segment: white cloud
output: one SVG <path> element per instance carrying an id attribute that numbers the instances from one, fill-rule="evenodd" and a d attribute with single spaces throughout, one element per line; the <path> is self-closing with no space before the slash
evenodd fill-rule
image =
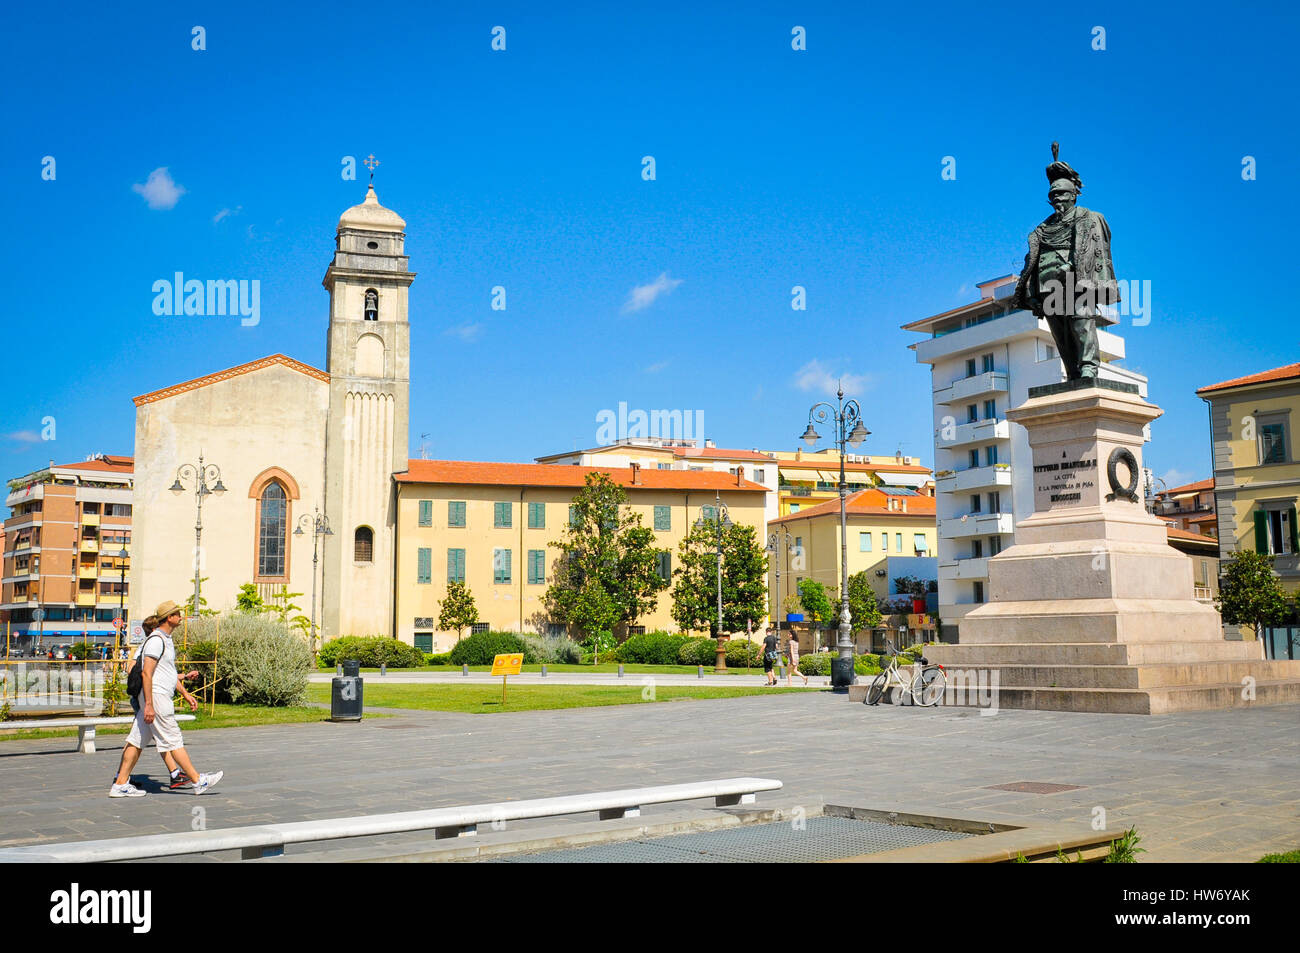
<path id="1" fill-rule="evenodd" d="M 795 374 L 794 382 L 799 389 L 805 391 L 817 391 L 833 396 L 841 386 L 847 396 L 857 396 L 871 386 L 871 376 L 843 373 L 832 373 L 827 366 L 818 360 L 812 360 L 803 365 Z"/>
<path id="2" fill-rule="evenodd" d="M 213 218 L 213 222 L 214 224 L 218 223 L 225 218 L 229 216 L 238 215 L 242 210 L 242 206 L 238 206 L 234 209 L 226 208 L 221 209 Z"/>
<path id="3" fill-rule="evenodd" d="M 683 280 L 669 278 L 668 273 L 664 272 L 654 281 L 649 284 L 636 286 L 631 291 L 628 299 L 622 307 L 622 312 L 626 314 L 643 310 L 653 304 L 660 295 L 669 293 L 681 284 Z"/>
<path id="4" fill-rule="evenodd" d="M 1192 474 L 1175 469 L 1171 469 L 1164 474 L 1159 478 L 1164 481 L 1165 487 L 1171 489 L 1176 487 L 1183 486 L 1195 481 L 1196 477 Z"/>
<path id="5" fill-rule="evenodd" d="M 665 360 L 654 363 L 645 368 L 645 373 L 657 373 L 669 366 L 670 362 Z"/>
<path id="6" fill-rule="evenodd" d="M 182 195 L 186 193 L 186 189 L 175 182 L 169 173 L 167 167 L 161 167 L 151 172 L 145 184 L 134 184 L 131 189 L 144 198 L 151 209 L 171 209 L 176 205 Z"/>
<path id="7" fill-rule="evenodd" d="M 5 439 L 15 441 L 21 443 L 37 443 L 41 442 L 41 437 L 38 433 L 28 430 L 10 432 L 3 435 Z"/>
<path id="8" fill-rule="evenodd" d="M 467 343 L 477 340 L 480 337 L 483 327 L 481 323 L 468 323 L 468 324 L 447 328 L 443 334 L 454 336 Z"/>

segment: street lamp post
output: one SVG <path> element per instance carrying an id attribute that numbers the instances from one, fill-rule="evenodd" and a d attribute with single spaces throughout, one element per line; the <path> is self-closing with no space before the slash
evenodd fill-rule
<path id="1" fill-rule="evenodd" d="M 720 500 L 720 492 L 715 492 L 715 515 L 713 521 L 716 527 L 717 579 L 717 651 L 715 663 L 715 672 L 722 673 L 726 672 L 725 651 L 725 639 L 723 635 L 722 588 L 723 531 L 732 527 L 728 509 Z M 711 521 L 706 519 L 702 511 L 695 524 L 696 528 L 703 528 Z"/>
<path id="2" fill-rule="evenodd" d="M 769 534 L 767 549 L 775 555 L 775 578 L 774 615 L 776 622 L 776 634 L 779 647 L 780 639 L 781 608 L 780 593 L 781 559 L 784 551 L 788 551 L 789 545 L 789 529 L 783 526 L 780 532 L 775 531 Z M 780 546 L 782 533 L 784 534 L 785 550 Z"/>
<path id="3" fill-rule="evenodd" d="M 196 544 L 194 558 L 194 588 L 192 614 L 199 614 L 201 579 L 200 575 L 201 561 L 201 510 L 204 497 L 213 493 L 220 494 L 226 490 L 220 479 L 220 471 L 216 464 L 204 464 L 202 451 L 197 465 L 186 463 L 178 467 L 175 482 L 169 489 L 178 494 L 186 490 L 181 479 L 193 477 L 195 482 L 196 514 Z"/>
<path id="4" fill-rule="evenodd" d="M 316 617 L 318 562 L 318 548 L 320 536 L 333 536 L 329 525 L 327 516 L 320 513 L 319 507 L 314 507 L 314 514 L 304 514 L 299 520 L 298 526 L 294 531 L 294 536 L 301 536 L 304 532 L 304 528 L 309 526 L 313 536 L 313 571 L 311 605 L 311 636 L 310 640 L 312 652 L 316 652 Z"/>
<path id="5" fill-rule="evenodd" d="M 811 449 L 821 437 L 814 428 L 814 420 L 823 423 L 831 421 L 834 428 L 834 440 L 838 447 L 840 456 L 839 499 L 840 503 L 841 545 L 840 587 L 841 607 L 837 646 L 839 654 L 833 665 L 831 683 L 833 688 L 845 690 L 857 680 L 854 673 L 847 577 L 847 524 L 846 511 L 847 489 L 845 470 L 846 444 L 857 449 L 871 433 L 862 425 L 860 404 L 854 399 L 845 400 L 841 386 L 837 391 L 838 407 L 825 401 L 815 404 L 810 410 L 808 427 L 801 437 Z"/>
<path id="6" fill-rule="evenodd" d="M 125 579 L 126 561 L 129 555 L 124 542 L 121 549 L 116 555 L 119 559 L 121 577 L 119 593 L 119 619 L 122 623 L 118 628 L 118 635 L 113 651 L 115 659 L 119 653 L 120 647 L 125 641 L 127 633 L 127 621 L 124 607 L 125 593 Z"/>

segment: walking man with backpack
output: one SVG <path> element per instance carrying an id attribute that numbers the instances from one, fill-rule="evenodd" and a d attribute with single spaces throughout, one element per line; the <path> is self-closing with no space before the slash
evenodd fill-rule
<path id="1" fill-rule="evenodd" d="M 203 794 L 222 779 L 224 773 L 201 774 L 195 769 L 185 748 L 175 713 L 173 697 L 178 690 L 192 710 L 197 708 L 197 700 L 179 684 L 172 631 L 182 622 L 181 609 L 169 600 L 160 606 L 154 614 L 159 621 L 158 627 L 146 637 L 136 665 L 128 678 L 128 690 L 139 700 L 136 718 L 127 737 L 118 774 L 109 792 L 109 798 L 144 796 L 146 792 L 130 784 L 130 775 L 144 747 L 152 739 L 161 753 L 170 752 L 176 764 L 191 781 L 193 794 Z"/>

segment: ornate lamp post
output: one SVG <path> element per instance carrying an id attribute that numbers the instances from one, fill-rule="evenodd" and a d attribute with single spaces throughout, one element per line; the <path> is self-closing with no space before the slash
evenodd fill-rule
<path id="1" fill-rule="evenodd" d="M 790 539 L 789 529 L 783 526 L 779 532 L 775 531 L 769 534 L 767 550 L 775 555 L 775 582 L 774 603 L 775 607 L 774 616 L 776 620 L 776 633 L 779 647 L 780 638 L 781 608 L 780 590 L 781 562 L 782 553 L 789 551 Z M 782 533 L 784 534 L 785 548 L 780 547 Z"/>
<path id="2" fill-rule="evenodd" d="M 720 492 L 716 492 L 714 514 L 712 519 L 706 518 L 702 507 L 701 515 L 694 524 L 697 529 L 705 528 L 712 521 L 716 527 L 717 577 L 717 652 L 715 664 L 715 673 L 726 673 L 725 650 L 725 638 L 723 634 L 722 597 L 722 561 L 723 557 L 722 546 L 724 529 L 730 529 L 733 524 L 729 517 L 728 508 L 720 501 Z"/>
<path id="3" fill-rule="evenodd" d="M 845 401 L 842 387 L 837 390 L 838 407 L 824 401 L 814 405 L 810 410 L 808 427 L 801 437 L 811 449 L 820 438 L 813 425 L 814 421 L 825 423 L 830 420 L 834 428 L 834 440 L 838 447 L 840 456 L 839 498 L 840 504 L 841 554 L 840 577 L 841 608 L 837 648 L 840 656 L 833 663 L 831 684 L 833 688 L 844 689 L 855 683 L 847 579 L 847 527 L 846 510 L 847 488 L 845 473 L 845 446 L 858 448 L 870 434 L 861 421 L 861 408 L 855 398 Z"/>
<path id="4" fill-rule="evenodd" d="M 192 612 L 197 615 L 199 611 L 201 580 L 200 574 L 201 562 L 201 512 L 204 496 L 224 493 L 226 489 L 221 481 L 219 468 L 214 464 L 205 464 L 201 453 L 197 465 L 186 463 L 178 467 L 175 482 L 169 489 L 174 493 L 182 493 L 186 488 L 181 480 L 193 478 L 195 483 L 196 515 L 196 545 L 194 557 L 194 588 Z"/>
<path id="5" fill-rule="evenodd" d="M 128 632 L 126 616 L 124 606 L 126 584 L 125 580 L 126 560 L 130 557 L 124 542 L 122 548 L 116 555 L 119 559 L 121 577 L 119 595 L 119 612 L 118 617 L 121 621 L 116 642 L 114 646 L 114 659 L 119 654 L 120 646 L 125 643 Z"/>
<path id="6" fill-rule="evenodd" d="M 297 528 L 293 531 L 295 536 L 302 536 L 304 532 L 304 527 L 309 527 L 313 537 L 313 571 L 311 605 L 311 637 L 310 641 L 312 651 L 316 652 L 316 616 L 319 537 L 324 536 L 333 536 L 327 517 L 319 512 L 319 507 L 314 507 L 314 514 L 305 514 L 300 517 Z"/>

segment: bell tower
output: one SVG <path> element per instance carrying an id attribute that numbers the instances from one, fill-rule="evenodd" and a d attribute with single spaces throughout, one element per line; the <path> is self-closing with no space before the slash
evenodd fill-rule
<path id="1" fill-rule="evenodd" d="M 391 474 L 408 468 L 409 394 L 410 365 L 409 356 L 408 290 L 415 277 L 404 253 L 405 222 L 398 214 L 380 205 L 372 183 L 362 203 L 346 210 L 338 222 L 335 254 L 322 283 L 331 295 L 326 359 L 330 380 L 325 456 L 326 509 L 333 535 L 324 538 L 324 570 L 322 576 L 323 638 L 394 633 L 395 502 Z"/>

